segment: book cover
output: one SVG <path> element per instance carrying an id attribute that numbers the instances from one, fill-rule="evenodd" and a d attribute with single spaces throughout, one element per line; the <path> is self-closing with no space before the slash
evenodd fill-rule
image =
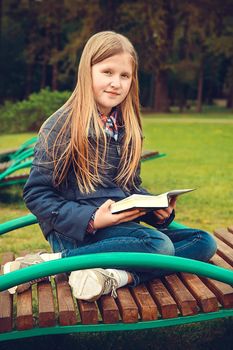
<path id="1" fill-rule="evenodd" d="M 161 209 L 164 209 L 168 207 L 170 198 L 184 194 L 196 190 L 194 189 L 175 189 L 177 190 L 173 190 L 157 195 L 146 195 L 134 194 L 130 196 L 111 205 L 111 214 L 118 213 L 128 210 L 139 209 L 149 211 Z"/>

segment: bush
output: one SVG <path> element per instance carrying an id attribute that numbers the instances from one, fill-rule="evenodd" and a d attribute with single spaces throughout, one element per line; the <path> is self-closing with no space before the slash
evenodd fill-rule
<path id="1" fill-rule="evenodd" d="M 35 131 L 37 132 L 42 124 L 45 120 L 65 103 L 70 96 L 71 93 L 68 91 L 58 92 L 60 91 L 51 91 L 47 88 L 42 90 L 38 93 L 34 93 L 29 96 L 27 100 L 20 101 L 15 103 L 10 101 L 6 101 L 3 106 L 0 107 L 0 132 L 2 133 L 6 132 L 9 133 L 20 132 Z"/>

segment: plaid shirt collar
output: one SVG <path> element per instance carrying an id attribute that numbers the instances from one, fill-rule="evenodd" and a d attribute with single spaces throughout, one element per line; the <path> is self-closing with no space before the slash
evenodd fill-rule
<path id="1" fill-rule="evenodd" d="M 112 137 L 117 141 L 118 139 L 118 134 L 117 115 L 117 109 L 115 108 L 113 108 L 109 116 L 107 116 L 99 111 L 99 115 L 103 124 L 104 129 L 107 135 L 111 136 Z"/>

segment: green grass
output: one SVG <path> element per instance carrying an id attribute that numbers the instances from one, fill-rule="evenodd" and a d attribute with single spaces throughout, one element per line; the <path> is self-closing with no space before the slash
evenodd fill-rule
<path id="1" fill-rule="evenodd" d="M 189 226 L 197 226 L 212 231 L 214 227 L 232 224 L 233 205 L 233 190 L 232 186 L 233 180 L 233 171 L 232 154 L 233 144 L 232 139 L 233 125 L 229 119 L 229 123 L 221 123 L 217 122 L 213 119 L 207 123 L 199 121 L 191 121 L 183 123 L 179 120 L 169 121 L 162 119 L 143 118 L 145 140 L 144 149 L 156 149 L 167 153 L 167 157 L 151 162 L 143 163 L 142 172 L 143 183 L 151 192 L 158 193 L 175 188 L 197 188 L 197 191 L 186 195 L 178 199 L 176 220 L 181 222 Z"/>
<path id="2" fill-rule="evenodd" d="M 143 185 L 154 193 L 164 192 L 170 189 L 195 187 L 198 191 L 179 197 L 176 213 L 176 220 L 192 227 L 197 227 L 211 231 L 215 228 L 221 226 L 225 227 L 233 224 L 232 216 L 233 212 L 233 167 L 232 156 L 233 144 L 232 140 L 233 130 L 233 114 L 227 113 L 218 118 L 214 115 L 205 115 L 201 118 L 197 115 L 190 114 L 185 116 L 178 117 L 174 115 L 151 116 L 147 115 L 143 118 L 144 134 L 145 138 L 144 149 L 157 150 L 167 153 L 167 157 L 143 163 L 142 168 Z M 232 345 L 232 322 L 228 320 L 219 320 L 201 324 L 138 332 L 128 332 L 105 334 L 81 335 L 47 337 L 42 349 L 72 349 L 78 346 L 82 349 L 102 348 L 111 349 L 183 349 L 187 347 L 191 349 L 221 349 L 230 350 Z M 22 250 L 44 249 L 49 247 L 38 227 L 35 225 L 6 234 L 0 238 L 0 252 L 12 250 L 17 254 Z M 21 198 L 21 187 L 9 190 L 0 190 L 0 222 L 26 214 L 27 210 Z M 30 134 L 18 134 L 14 135 L 1 135 L 0 150 L 17 146 L 34 135 Z M 12 349 L 31 349 L 45 339 L 37 338 L 12 342 Z M 9 342 L 4 345 L 0 345 L 0 349 L 8 349 Z"/>
<path id="3" fill-rule="evenodd" d="M 176 214 L 176 220 L 192 227 L 198 227 L 211 231 L 216 227 L 232 225 L 233 203 L 233 173 L 232 150 L 233 118 L 222 121 L 221 119 L 209 118 L 207 123 L 205 118 L 190 118 L 184 121 L 176 118 L 172 121 L 168 118 L 153 118 L 147 116 L 143 117 L 144 137 L 144 149 L 156 150 L 167 153 L 167 157 L 143 163 L 142 172 L 143 185 L 153 193 L 159 193 L 176 188 L 198 188 L 195 192 L 183 196 L 178 199 Z M 10 233 L 0 239 L 5 241 L 0 247 L 0 251 L 13 249 L 16 253 L 22 249 L 44 248 L 48 246 L 36 225 L 25 229 Z M 0 222 L 23 215 L 28 212 L 21 198 L 21 187 L 12 189 L 0 190 L 1 207 Z M 0 150 L 18 146 L 27 139 L 33 136 L 33 134 L 18 134 L 14 135 L 1 135 Z"/>
<path id="4" fill-rule="evenodd" d="M 19 147 L 22 143 L 36 135 L 35 133 L 22 133 L 18 134 L 14 134 L 0 135 L 0 151 Z"/>
<path id="5" fill-rule="evenodd" d="M 157 119 L 167 117 L 171 118 L 172 120 L 176 119 L 178 120 L 182 120 L 186 118 L 202 119 L 220 119 L 218 120 L 227 119 L 232 119 L 233 113 L 233 111 L 223 106 L 219 105 L 211 105 L 213 106 L 208 105 L 204 105 L 201 113 L 197 113 L 196 110 L 196 106 L 194 105 L 193 104 L 189 110 L 184 110 L 182 113 L 177 106 L 173 106 L 170 108 L 171 112 L 171 113 L 164 114 L 166 113 L 155 113 L 157 114 L 152 113 L 148 110 L 147 112 L 145 108 L 145 114 L 150 117 L 156 118 Z"/>

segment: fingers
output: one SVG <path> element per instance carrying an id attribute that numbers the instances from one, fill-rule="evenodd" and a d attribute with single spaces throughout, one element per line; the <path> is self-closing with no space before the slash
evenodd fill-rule
<path id="1" fill-rule="evenodd" d="M 146 212 L 141 212 L 137 213 L 133 215 L 128 216 L 123 218 L 119 221 L 118 222 L 118 223 L 129 222 L 127 221 L 132 221 L 137 218 L 146 214 Z"/>
<path id="2" fill-rule="evenodd" d="M 169 202 L 169 207 L 173 209 L 176 207 L 177 196 L 173 196 Z"/>
<path id="3" fill-rule="evenodd" d="M 173 200 L 171 204 L 171 206 L 169 203 L 169 207 L 165 209 L 161 209 L 156 211 L 154 211 L 154 215 L 159 219 L 159 223 L 163 222 L 170 217 L 171 214 L 175 206 L 176 200 L 175 198 L 175 201 L 172 197 Z"/>
<path id="4" fill-rule="evenodd" d="M 136 214 L 140 213 L 139 209 L 134 209 L 136 210 L 132 210 L 124 211 L 120 213 L 115 213 L 111 215 L 113 215 L 115 219 L 120 220 L 131 216 Z"/>
<path id="5" fill-rule="evenodd" d="M 103 208 L 110 208 L 110 206 L 114 203 L 115 203 L 113 200 L 109 199 L 100 206 Z"/>
<path id="6" fill-rule="evenodd" d="M 165 209 L 161 209 L 154 212 L 156 216 L 159 216 L 157 217 L 165 219 L 167 218 L 171 215 L 172 211 L 172 208 L 169 207 Z"/>

